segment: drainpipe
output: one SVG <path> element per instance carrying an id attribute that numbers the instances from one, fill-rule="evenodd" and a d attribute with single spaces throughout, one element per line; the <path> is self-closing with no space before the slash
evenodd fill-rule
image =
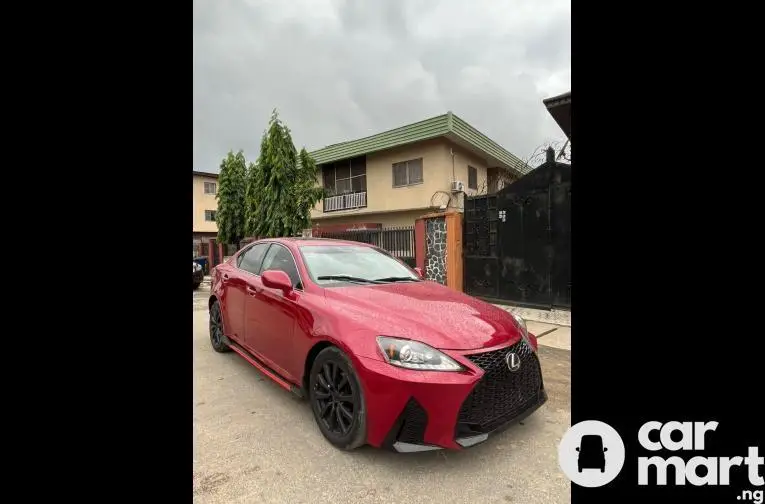
<path id="1" fill-rule="evenodd" d="M 455 181 L 456 179 L 455 164 L 455 159 L 454 161 L 455 155 L 453 151 L 453 148 L 450 148 L 450 153 L 452 158 L 453 172 L 453 176 L 452 181 Z"/>

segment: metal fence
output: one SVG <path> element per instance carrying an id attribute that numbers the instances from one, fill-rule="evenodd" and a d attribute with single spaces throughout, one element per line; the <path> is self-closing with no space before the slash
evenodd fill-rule
<path id="1" fill-rule="evenodd" d="M 338 232 L 336 231 L 322 231 L 313 235 L 319 237 L 361 242 L 377 246 L 406 263 L 411 267 L 415 267 L 414 232 L 414 226 L 408 227 L 394 227 L 378 229 L 352 230 Z"/>

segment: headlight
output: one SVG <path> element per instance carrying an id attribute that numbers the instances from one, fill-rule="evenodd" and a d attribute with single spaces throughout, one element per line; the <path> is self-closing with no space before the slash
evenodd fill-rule
<path id="1" fill-rule="evenodd" d="M 528 331 L 525 319 L 524 320 L 521 316 L 511 312 L 514 319 L 522 336 L 523 341 L 534 351 L 534 348 L 530 341 L 528 335 Z"/>
<path id="2" fill-rule="evenodd" d="M 423 343 L 411 340 L 399 339 L 390 337 L 378 336 L 377 341 L 385 359 L 389 364 L 408 369 L 442 371 L 460 371 L 464 369 L 462 366 L 446 355 L 439 351 Z"/>

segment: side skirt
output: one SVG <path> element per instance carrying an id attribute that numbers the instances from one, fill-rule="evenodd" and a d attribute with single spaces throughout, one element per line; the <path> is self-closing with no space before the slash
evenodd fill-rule
<path id="1" fill-rule="evenodd" d="M 262 362 L 244 348 L 236 343 L 228 340 L 229 347 L 262 373 L 281 387 L 291 392 L 300 398 L 305 398 L 305 392 L 299 387 L 289 382 L 275 371 L 269 368 L 266 364 Z"/>

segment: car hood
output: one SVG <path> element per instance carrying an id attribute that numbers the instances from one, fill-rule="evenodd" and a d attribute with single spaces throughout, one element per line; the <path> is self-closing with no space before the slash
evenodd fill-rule
<path id="1" fill-rule="evenodd" d="M 518 341 L 521 336 L 511 315 L 504 310 L 431 281 L 412 282 L 380 285 L 336 287 L 325 289 L 325 298 L 336 316 L 351 327 L 362 327 L 377 334 L 416 340 L 440 349 L 463 350 L 481 349 Z"/>

